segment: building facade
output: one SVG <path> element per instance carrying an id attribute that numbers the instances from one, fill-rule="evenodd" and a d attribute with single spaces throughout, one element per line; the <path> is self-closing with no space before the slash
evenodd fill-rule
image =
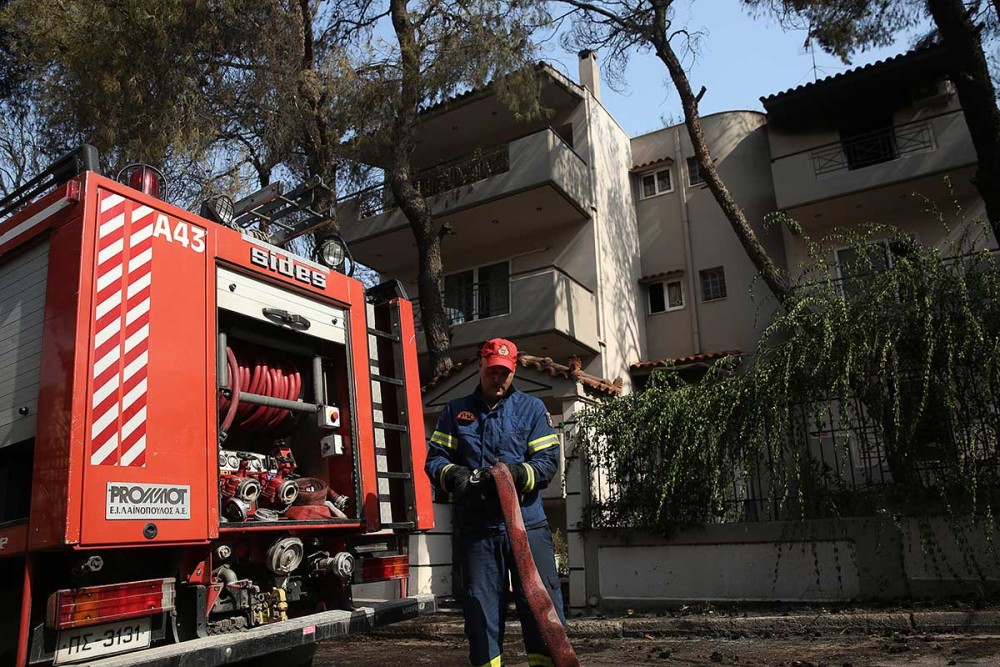
<path id="1" fill-rule="evenodd" d="M 667 364 L 696 373 L 719 356 L 752 352 L 777 306 L 700 176 L 684 124 L 630 138 L 601 104 L 596 55 L 582 52 L 579 84 L 543 64 L 538 70 L 541 98 L 551 115 L 528 123 L 515 119 L 488 87 L 453 98 L 423 113 L 414 168 L 434 215 L 450 230 L 442 245 L 445 305 L 452 322 L 455 368 L 448 376 L 426 380 L 423 402 L 429 430 L 449 399 L 471 392 L 478 380 L 474 354 L 483 340 L 497 335 L 511 338 L 524 353 L 515 385 L 543 399 L 564 437 L 564 458 L 559 477 L 544 494 L 551 525 L 565 537 L 568 598 L 572 611 L 582 612 L 602 600 L 628 600 L 643 593 L 621 579 L 621 546 L 583 532 L 586 500 L 600 483 L 574 456 L 572 441 L 576 412 L 601 397 L 641 387 L 650 372 Z M 923 243 L 944 247 L 960 238 L 971 218 L 983 215 L 983 205 L 970 182 L 976 157 L 958 100 L 945 76 L 944 53 L 930 47 L 761 99 L 766 112 L 732 111 L 703 117 L 704 132 L 717 167 L 774 262 L 794 277 L 805 258 L 805 235 L 817 240 L 834 229 L 870 221 L 899 226 Z M 408 223 L 381 187 L 346 198 L 339 209 L 343 233 L 357 259 L 416 293 L 417 256 Z M 419 591 L 450 595 L 453 581 L 449 506 L 441 503 L 435 532 L 416 538 L 412 550 L 413 584 Z M 673 544 L 670 557 L 699 563 L 705 599 L 761 597 L 750 577 L 721 573 L 731 560 L 726 549 L 701 537 L 689 552 Z M 630 551 L 637 572 L 652 569 L 666 546 Z M 848 273 L 850 247 L 828 247 L 834 271 Z M 679 576 L 674 592 L 662 581 L 656 597 L 685 599 L 691 581 Z M 760 552 L 774 551 L 773 529 L 747 539 Z M 765 222 L 776 211 L 796 219 L 801 231 Z M 963 241 L 976 247 L 997 247 L 991 234 L 984 232 Z"/>

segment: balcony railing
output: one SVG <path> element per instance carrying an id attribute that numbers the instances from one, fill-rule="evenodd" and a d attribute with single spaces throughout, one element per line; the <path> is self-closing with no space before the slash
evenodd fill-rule
<path id="1" fill-rule="evenodd" d="M 424 197 L 429 197 L 476 182 L 495 175 L 507 172 L 509 168 L 509 143 L 503 143 L 475 153 L 470 156 L 438 165 L 432 168 L 418 173 L 414 179 L 414 185 Z M 357 193 L 360 218 L 365 219 L 395 209 L 397 206 L 390 190 L 384 186 L 376 186 Z"/>
<path id="2" fill-rule="evenodd" d="M 445 313 L 449 320 L 449 324 L 453 326 L 476 320 L 510 314 L 510 281 L 485 281 L 471 284 L 461 290 L 446 290 L 444 294 L 445 306 Z M 414 319 L 417 330 L 422 330 L 422 324 L 420 320 L 419 299 L 413 299 Z"/>
<path id="3" fill-rule="evenodd" d="M 933 135 L 930 122 L 919 122 L 884 129 L 852 137 L 844 141 L 812 151 L 811 158 L 814 174 L 818 176 L 824 174 L 842 170 L 853 170 L 897 159 L 906 154 L 933 148 Z"/>

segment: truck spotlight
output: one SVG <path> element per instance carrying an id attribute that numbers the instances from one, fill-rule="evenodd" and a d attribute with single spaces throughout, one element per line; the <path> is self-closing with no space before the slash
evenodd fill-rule
<path id="1" fill-rule="evenodd" d="M 204 201 L 201 206 L 200 215 L 205 218 L 226 226 L 232 226 L 234 218 L 234 203 L 232 199 L 225 195 L 216 195 Z"/>
<path id="2" fill-rule="evenodd" d="M 329 267 L 338 271 L 342 269 L 345 261 L 346 252 L 346 246 L 343 240 L 338 237 L 333 237 L 323 242 L 320 247 L 318 255 L 322 262 Z"/>

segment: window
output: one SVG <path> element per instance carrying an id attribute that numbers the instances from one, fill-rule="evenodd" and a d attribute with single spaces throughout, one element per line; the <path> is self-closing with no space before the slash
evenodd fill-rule
<path id="1" fill-rule="evenodd" d="M 446 276 L 444 294 L 445 308 L 452 324 L 459 324 L 468 321 L 508 314 L 510 303 L 509 280 L 509 262 L 506 261 L 460 272 Z"/>
<path id="2" fill-rule="evenodd" d="M 648 287 L 649 299 L 649 312 L 652 314 L 670 311 L 680 309 L 684 307 L 682 282 L 679 280 L 650 284 Z"/>
<path id="3" fill-rule="evenodd" d="M 700 173 L 700 169 L 696 157 L 692 156 L 687 158 L 687 168 L 689 185 L 694 186 L 703 183 L 704 179 Z"/>
<path id="4" fill-rule="evenodd" d="M 646 199 L 661 194 L 667 193 L 673 190 L 671 174 L 670 169 L 664 169 L 654 172 L 650 172 L 642 175 L 640 179 L 640 199 Z"/>
<path id="5" fill-rule="evenodd" d="M 842 121 L 839 131 L 841 139 L 841 146 L 845 156 L 849 170 L 854 170 L 896 159 L 898 155 L 895 132 L 893 127 L 891 114 L 887 112 L 881 113 L 867 109 L 865 114 L 857 118 Z"/>
<path id="6" fill-rule="evenodd" d="M 867 247 L 851 246 L 835 250 L 838 275 L 838 281 L 841 293 L 845 297 L 855 296 L 864 290 L 864 283 L 866 279 L 874 276 L 893 266 L 895 260 L 905 255 L 907 251 L 905 243 L 894 241 L 883 240 L 871 242 Z"/>
<path id="7" fill-rule="evenodd" d="M 723 267 L 717 267 L 700 271 L 702 294 L 702 300 L 707 302 L 726 298 L 727 294 L 724 270 Z"/>

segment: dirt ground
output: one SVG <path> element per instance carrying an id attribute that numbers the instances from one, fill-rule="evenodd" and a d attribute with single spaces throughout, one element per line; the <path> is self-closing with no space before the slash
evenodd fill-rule
<path id="1" fill-rule="evenodd" d="M 791 667 L 855 667 L 885 665 L 940 666 L 951 665 L 1000 665 L 1000 635 L 897 635 L 884 637 L 849 636 L 789 637 L 772 639 L 750 638 L 732 640 L 703 638 L 581 639 L 575 641 L 574 646 L 582 665 L 608 666 L 655 665 L 761 665 Z M 363 635 L 321 645 L 314 661 L 315 667 L 365 667 L 437 665 L 444 667 L 468 665 L 466 644 L 456 638 L 434 639 L 411 639 L 398 637 Z M 506 643 L 505 659 L 508 666 L 528 664 L 518 637 Z"/>

